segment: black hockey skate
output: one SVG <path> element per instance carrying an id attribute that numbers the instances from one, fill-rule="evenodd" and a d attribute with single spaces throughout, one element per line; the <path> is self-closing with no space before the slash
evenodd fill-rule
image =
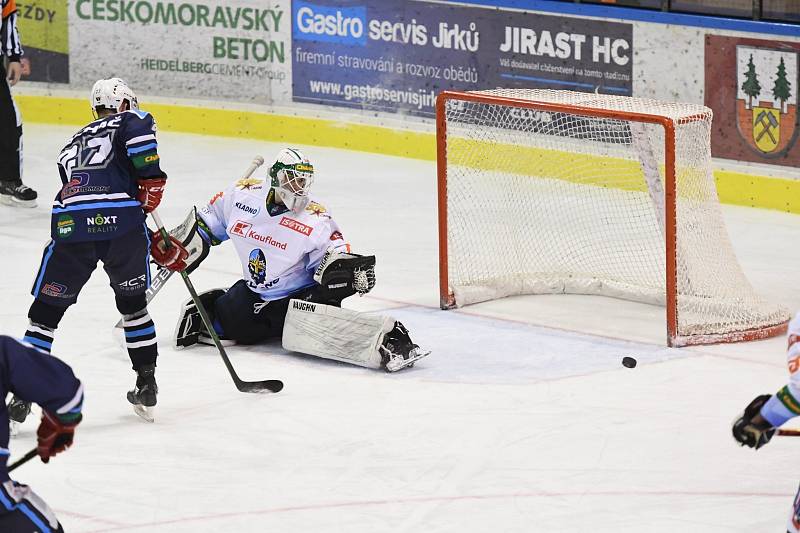
<path id="1" fill-rule="evenodd" d="M 23 401 L 15 396 L 13 396 L 7 407 L 8 411 L 8 415 L 11 420 L 19 423 L 23 423 L 31 412 L 31 403 Z"/>
<path id="2" fill-rule="evenodd" d="M 7 205 L 33 208 L 37 206 L 36 200 L 38 196 L 37 192 L 31 188 L 23 184 L 21 179 L 15 180 L 0 180 L 0 202 Z"/>
<path id="3" fill-rule="evenodd" d="M 134 407 L 134 412 L 143 419 L 149 422 L 154 422 L 154 408 L 157 402 L 157 397 L 158 389 L 154 375 L 155 369 L 155 364 L 142 366 L 137 372 L 137 378 L 135 388 L 127 393 L 127 399 Z"/>
<path id="4" fill-rule="evenodd" d="M 416 361 L 430 354 L 430 351 L 422 351 L 419 346 L 411 341 L 409 334 L 407 330 L 402 323 L 396 321 L 393 329 L 389 332 L 385 334 L 382 344 L 379 348 L 382 358 L 382 365 L 389 372 L 395 372 L 404 368 L 413 366 Z"/>
<path id="5" fill-rule="evenodd" d="M 12 398 L 8 404 L 7 409 L 10 422 L 9 431 L 11 436 L 16 436 L 22 423 L 26 420 L 27 416 L 31 413 L 31 403 L 23 401 L 15 396 L 12 396 Z"/>

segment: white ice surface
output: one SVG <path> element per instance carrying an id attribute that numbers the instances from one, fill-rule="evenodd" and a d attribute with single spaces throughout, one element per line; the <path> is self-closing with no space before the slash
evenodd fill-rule
<path id="1" fill-rule="evenodd" d="M 757 452 L 737 446 L 730 435 L 730 422 L 756 394 L 776 392 L 786 381 L 784 339 L 681 350 L 664 348 L 664 309 L 597 297 L 547 296 L 512 298 L 448 312 L 438 310 L 435 164 L 310 146 L 304 147 L 317 169 L 316 193 L 327 202 L 356 251 L 376 253 L 378 284 L 371 296 L 347 299 L 346 306 L 363 311 L 389 310 L 409 327 L 414 340 L 434 353 L 410 370 L 393 375 L 283 352 L 278 344 L 228 350 L 243 379 L 281 378 L 287 387 L 277 395 L 247 395 L 236 391 L 216 351 L 209 346 L 177 352 L 168 347 L 180 302 L 189 296 L 179 279 L 174 277 L 150 307 L 160 337 L 159 401 L 156 424 L 146 424 L 134 415 L 124 396 L 135 380 L 126 355 L 111 331 L 117 317 L 105 272 L 97 270 L 59 327 L 53 351 L 71 364 L 86 386 L 85 421 L 78 427 L 74 448 L 45 465 L 35 460 L 15 472 L 15 479 L 29 484 L 54 507 L 68 532 L 382 532 L 386 531 L 429 532 L 750 532 L 782 531 L 798 481 L 795 469 L 800 439 L 778 438 Z M 40 192 L 40 207 L 33 210 L 0 207 L 0 239 L 3 244 L 0 331 L 20 337 L 25 330 L 30 288 L 49 230 L 49 201 L 60 187 L 54 160 L 73 128 L 28 124 L 25 128 L 25 179 Z M 239 174 L 258 153 L 270 160 L 281 146 L 249 141 L 160 133 L 160 153 L 170 179 L 160 216 L 170 225 L 179 223 L 192 203 L 200 205 Z M 800 217 L 728 206 L 724 210 L 740 260 L 756 289 L 794 309 L 800 308 Z M 198 290 L 232 284 L 240 273 L 231 248 L 222 245 L 192 277 Z M 12 443 L 12 461 L 33 446 L 36 423 L 30 421 Z M 639 359 L 635 370 L 620 366 L 626 354 Z"/>

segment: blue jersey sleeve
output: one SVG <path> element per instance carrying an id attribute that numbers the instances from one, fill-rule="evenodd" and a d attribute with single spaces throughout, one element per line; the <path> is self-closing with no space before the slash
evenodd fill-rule
<path id="1" fill-rule="evenodd" d="M 68 365 L 60 360 L 27 344 L 18 341 L 10 337 L 0 335 L 0 397 L 5 398 L 9 391 L 22 400 L 36 403 L 46 410 L 64 417 L 73 417 L 80 414 L 83 401 L 83 387 Z M 0 484 L 9 478 L 6 465 L 9 455 L 9 421 L 7 408 L 3 401 L 0 408 Z"/>
<path id="2" fill-rule="evenodd" d="M 144 111 L 137 110 L 126 111 L 124 123 L 120 131 L 121 140 L 124 144 L 126 152 L 136 172 L 138 178 L 166 178 L 166 174 L 160 169 L 160 157 L 158 153 L 158 145 L 156 137 L 156 125 L 152 115 Z"/>
<path id="3" fill-rule="evenodd" d="M 36 403 L 44 409 L 60 415 L 80 412 L 82 405 L 82 385 L 68 365 L 59 359 L 24 343 L 7 336 L 0 336 L 0 378 L 4 395 L 10 392 L 23 400 Z"/>

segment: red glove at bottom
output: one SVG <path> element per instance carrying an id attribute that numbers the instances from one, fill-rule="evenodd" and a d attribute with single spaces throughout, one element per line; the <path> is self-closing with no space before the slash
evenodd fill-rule
<path id="1" fill-rule="evenodd" d="M 72 445 L 75 428 L 82 419 L 82 415 L 78 414 L 74 419 L 68 420 L 51 413 L 43 410 L 41 422 L 38 428 L 37 433 L 38 447 L 37 445 L 38 454 L 44 463 L 48 463 L 50 458 L 66 450 Z"/>
<path id="2" fill-rule="evenodd" d="M 170 244 L 168 248 L 164 240 L 161 231 L 152 233 L 151 254 L 154 261 L 158 264 L 170 270 L 180 272 L 187 268 L 186 260 L 189 254 L 183 244 L 171 235 L 169 236 Z"/>

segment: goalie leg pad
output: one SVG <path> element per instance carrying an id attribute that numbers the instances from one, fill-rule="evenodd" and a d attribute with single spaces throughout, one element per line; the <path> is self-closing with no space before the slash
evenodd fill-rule
<path id="1" fill-rule="evenodd" d="M 204 326 L 199 312 L 192 298 L 184 302 L 181 308 L 179 319 L 175 329 L 174 344 L 175 348 L 184 348 L 199 343 L 214 345 L 212 340 Z M 225 294 L 225 289 L 213 289 L 205 292 L 198 295 L 202 303 L 213 323 L 215 315 L 215 301 Z"/>
<path id="2" fill-rule="evenodd" d="M 282 341 L 284 349 L 350 363 L 370 368 L 383 368 L 391 373 L 413 365 L 416 361 L 430 354 L 412 342 L 407 330 L 400 322 L 389 316 L 361 313 L 328 305 L 292 299 L 286 317 Z"/>
<path id="3" fill-rule="evenodd" d="M 360 313 L 338 307 L 292 299 L 285 319 L 282 341 L 283 347 L 288 350 L 372 368 L 382 368 L 383 357 L 379 349 L 385 335 L 393 329 L 395 321 L 392 317 Z"/>

